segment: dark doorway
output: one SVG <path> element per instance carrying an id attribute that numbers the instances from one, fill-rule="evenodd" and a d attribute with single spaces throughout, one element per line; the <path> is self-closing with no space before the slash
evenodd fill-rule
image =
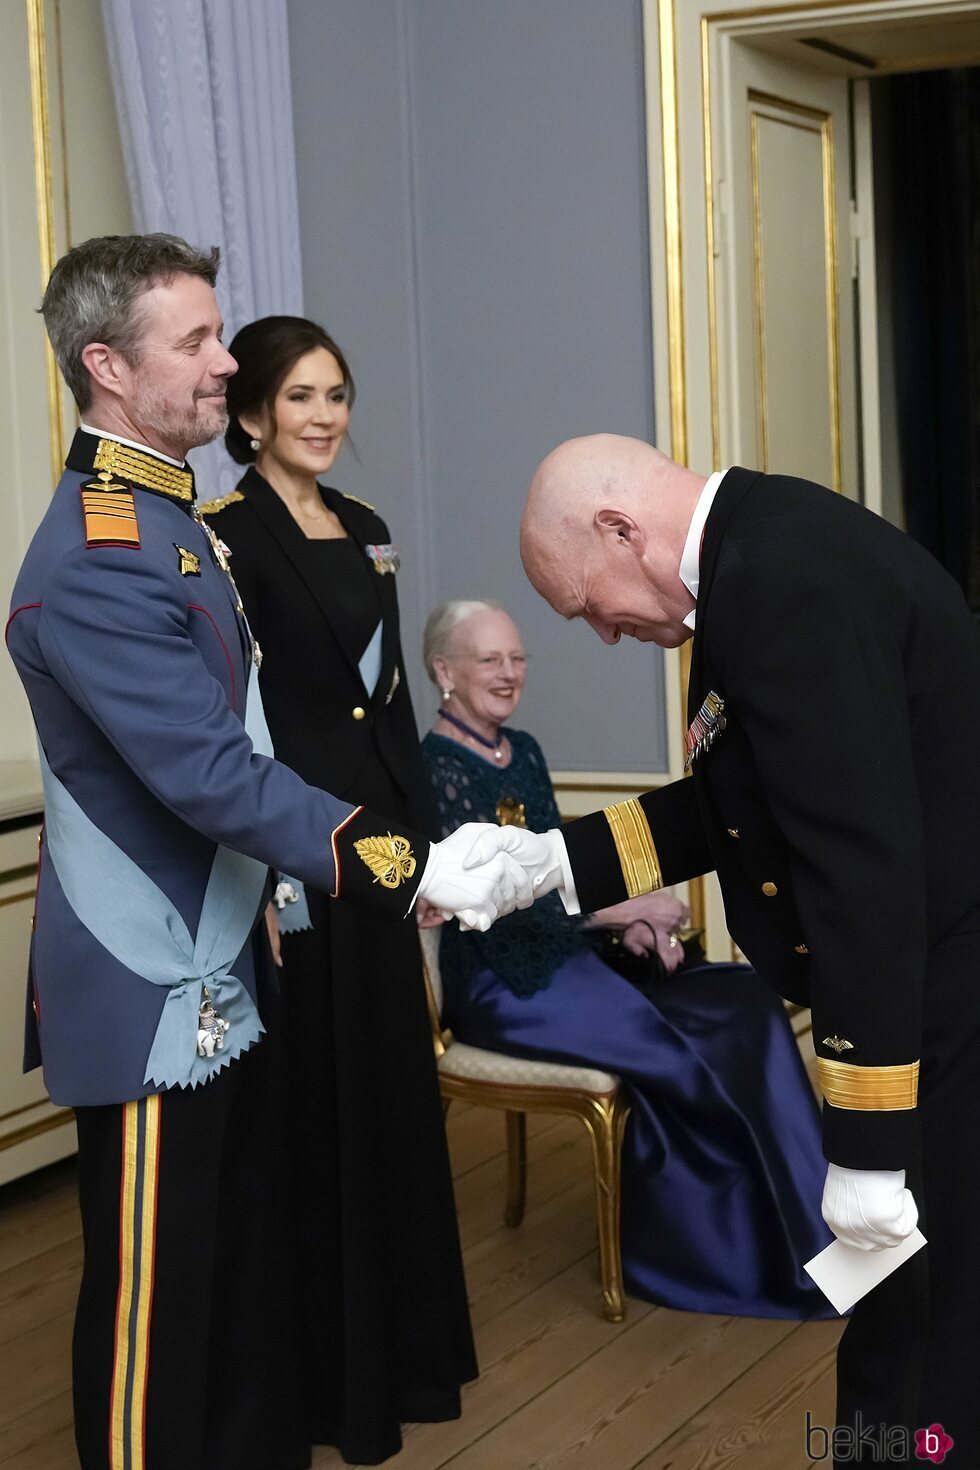
<path id="1" fill-rule="evenodd" d="M 900 75 L 871 82 L 876 200 L 876 236 L 881 243 L 883 264 L 878 313 L 889 312 L 894 399 L 896 464 L 906 529 L 933 553 L 961 585 L 974 612 L 980 618 L 980 67 Z"/>

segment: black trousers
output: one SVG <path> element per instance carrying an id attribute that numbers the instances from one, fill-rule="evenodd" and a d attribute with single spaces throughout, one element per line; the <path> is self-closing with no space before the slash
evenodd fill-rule
<path id="1" fill-rule="evenodd" d="M 930 954 L 923 1029 L 924 1039 L 919 1093 L 920 1151 L 905 1172 L 916 1200 L 927 1245 L 857 1305 L 841 1341 L 838 1357 L 838 1420 L 835 1466 L 883 1464 L 917 1467 L 929 1462 L 915 1456 L 916 1432 L 939 1424 L 955 1443 L 948 1456 L 951 1467 L 980 1467 L 980 1268 L 977 1258 L 976 1228 L 980 1207 L 980 914 L 946 938 Z M 903 1435 L 892 1435 L 893 1448 L 886 1459 L 887 1430 L 900 1427 L 911 1450 L 906 1459 L 897 1452 Z M 854 1430 L 858 1424 L 875 1428 L 860 1446 Z"/>
<path id="2" fill-rule="evenodd" d="M 77 1109 L 84 1265 L 72 1347 L 76 1438 L 82 1470 L 303 1470 L 310 1462 L 298 1392 L 303 1366 L 295 1360 L 300 1338 L 285 1144 L 274 1040 L 266 1035 L 259 1045 L 195 1091 L 176 1089 L 135 1103 Z"/>

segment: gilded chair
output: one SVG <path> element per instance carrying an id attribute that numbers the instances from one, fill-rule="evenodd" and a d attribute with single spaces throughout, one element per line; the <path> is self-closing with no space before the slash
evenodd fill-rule
<path id="1" fill-rule="evenodd" d="M 569 1114 L 580 1119 L 589 1135 L 593 1164 L 603 1315 L 615 1323 L 625 1316 L 620 1245 L 620 1163 L 622 1136 L 629 1105 L 617 1076 L 596 1069 L 525 1059 L 474 1047 L 457 1041 L 442 1024 L 442 987 L 438 957 L 440 929 L 421 930 L 424 978 L 442 1096 L 446 1110 L 454 1099 L 501 1110 L 505 1113 L 508 1163 L 508 1185 L 504 1221 L 510 1227 L 517 1227 L 523 1219 L 526 1195 L 526 1115 L 530 1112 Z"/>

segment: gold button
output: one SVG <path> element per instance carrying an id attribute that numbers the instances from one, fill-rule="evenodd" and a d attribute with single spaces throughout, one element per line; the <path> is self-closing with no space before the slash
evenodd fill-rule
<path id="1" fill-rule="evenodd" d="M 244 612 L 244 608 L 243 604 L 240 600 L 236 606 L 236 612 L 241 616 Z"/>
<path id="2" fill-rule="evenodd" d="M 808 955 L 809 951 L 808 946 L 804 944 L 794 946 L 794 952 L 801 955 Z"/>
<path id="3" fill-rule="evenodd" d="M 365 711 L 363 707 L 357 706 L 352 711 L 353 720 L 359 721 L 365 719 Z"/>
<path id="4" fill-rule="evenodd" d="M 768 897 L 772 897 L 777 895 L 778 891 L 777 885 L 770 881 L 769 881 L 762 884 L 761 890 L 764 895 Z"/>
<path id="5" fill-rule="evenodd" d="M 733 839 L 740 839 L 740 831 L 736 828 L 730 827 L 726 829 L 729 836 Z"/>

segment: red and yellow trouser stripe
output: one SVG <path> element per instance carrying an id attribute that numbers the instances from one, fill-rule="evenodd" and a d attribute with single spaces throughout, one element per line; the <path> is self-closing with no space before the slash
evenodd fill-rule
<path id="1" fill-rule="evenodd" d="M 161 1097 L 156 1095 L 124 1105 L 122 1112 L 122 1159 L 120 1201 L 120 1259 L 111 1396 L 109 1459 L 110 1470 L 145 1470 L 145 1414 L 154 1269 L 159 1161 Z"/>

